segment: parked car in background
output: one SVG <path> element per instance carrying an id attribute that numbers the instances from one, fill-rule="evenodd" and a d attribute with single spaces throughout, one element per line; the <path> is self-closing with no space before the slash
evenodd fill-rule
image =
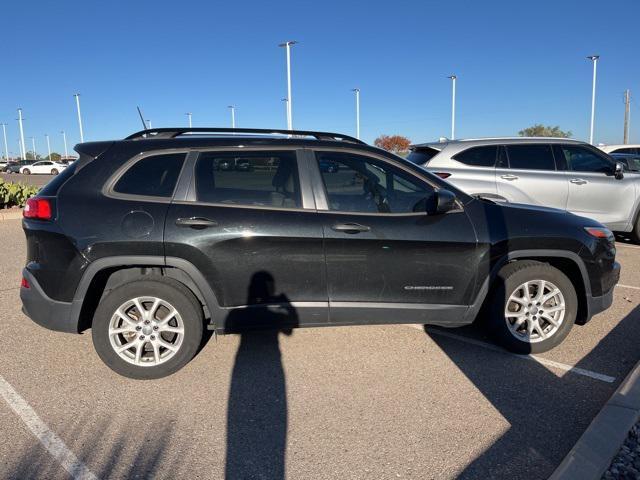
<path id="1" fill-rule="evenodd" d="M 636 172 L 640 171 L 640 154 L 613 153 L 609 155 L 614 159 L 614 161 L 622 163 L 625 167 L 625 171 Z"/>
<path id="2" fill-rule="evenodd" d="M 4 169 L 8 164 L 9 163 L 8 160 L 2 159 L 0 159 L 0 171 L 3 171 Z"/>
<path id="3" fill-rule="evenodd" d="M 599 145 L 598 148 L 606 153 L 612 154 L 613 153 L 629 154 L 640 155 L 640 144 L 619 144 L 617 145 Z"/>
<path id="4" fill-rule="evenodd" d="M 22 167 L 31 165 L 36 162 L 33 160 L 22 160 L 15 162 L 11 162 L 4 168 L 4 172 L 7 173 L 20 173 L 20 170 Z"/>
<path id="5" fill-rule="evenodd" d="M 640 241 L 640 175 L 624 175 L 624 165 L 617 163 L 601 150 L 583 142 L 562 138 L 528 138 L 518 137 L 448 141 L 413 145 L 408 159 L 420 165 L 468 193 L 498 201 L 546 206 L 560 209 L 597 220 L 616 232 L 631 232 L 635 241 Z"/>
<path id="6" fill-rule="evenodd" d="M 78 144 L 79 159 L 26 202 L 23 222 L 28 252 L 20 292 L 25 314 L 44 327 L 72 333 L 91 328 L 94 346 L 101 359 L 116 372 L 132 378 L 157 378 L 171 374 L 189 362 L 201 346 L 205 329 L 226 333 L 258 329 L 394 323 L 434 324 L 446 327 L 469 325 L 484 310 L 484 324 L 502 346 L 520 353 L 543 352 L 561 343 L 575 323 L 583 323 L 610 306 L 620 271 L 612 232 L 594 220 L 551 209 L 505 204 L 475 198 L 404 159 L 342 134 L 245 129 L 175 128 L 137 132 L 123 140 Z M 253 173 L 216 171 L 214 165 L 224 159 L 244 158 L 255 168 Z M 330 162 L 340 165 L 340 175 L 322 171 L 319 165 Z"/>
<path id="7" fill-rule="evenodd" d="M 20 167 L 19 172 L 26 175 L 33 174 L 46 174 L 57 175 L 63 170 L 69 166 L 61 162 L 45 161 L 38 161 L 31 164 Z"/>
<path id="8" fill-rule="evenodd" d="M 335 162 L 330 161 L 326 160 L 321 160 L 319 163 L 319 169 L 323 172 L 332 173 L 336 173 L 339 169 L 339 165 Z"/>

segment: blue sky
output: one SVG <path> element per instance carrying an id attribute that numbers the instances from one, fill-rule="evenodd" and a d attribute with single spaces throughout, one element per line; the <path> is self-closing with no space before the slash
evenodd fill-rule
<path id="1" fill-rule="evenodd" d="M 585 55 L 599 53 L 595 142 L 622 142 L 623 92 L 628 87 L 637 98 L 631 106 L 631 141 L 640 142 L 640 75 L 638 23 L 640 4 L 637 0 L 516 2 L 512 1 L 366 1 L 227 2 L 203 1 L 75 1 L 41 2 L 9 0 L 2 5 L 0 100 L 0 122 L 8 123 L 9 151 L 18 152 L 17 107 L 24 109 L 26 137 L 35 136 L 37 150 L 46 155 L 44 133 L 51 135 L 53 150 L 62 151 L 61 129 L 67 130 L 70 146 L 79 140 L 73 94 L 80 91 L 86 140 L 121 138 L 141 127 L 135 107 L 139 105 L 155 127 L 185 125 L 187 110 L 193 113 L 194 126 L 230 126 L 229 104 L 236 104 L 238 127 L 285 127 L 285 55 L 277 44 L 289 38 L 301 42 L 292 49 L 293 116 L 295 128 L 355 133 L 353 87 L 361 88 L 362 139 L 371 142 L 379 133 L 407 135 L 415 143 L 449 135 L 451 85 L 446 75 L 458 74 L 456 137 L 515 135 L 521 128 L 540 122 L 571 130 L 576 138 L 588 139 L 592 65 Z"/>

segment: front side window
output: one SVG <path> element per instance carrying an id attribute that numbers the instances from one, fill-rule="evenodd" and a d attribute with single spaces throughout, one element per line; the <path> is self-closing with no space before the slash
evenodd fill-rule
<path id="1" fill-rule="evenodd" d="M 367 157 L 349 153 L 325 152 L 317 152 L 316 157 L 325 188 L 329 209 L 333 211 L 372 213 L 401 213 L 426 212 L 426 202 L 435 201 L 434 188 L 399 168 L 381 161 Z M 320 167 L 328 162 L 338 166 L 332 173 Z"/>
<path id="2" fill-rule="evenodd" d="M 568 169 L 573 171 L 611 174 L 614 170 L 614 165 L 606 158 L 601 156 L 587 148 L 581 146 L 567 145 L 562 145 L 561 149 L 568 166 Z"/>
<path id="3" fill-rule="evenodd" d="M 551 145 L 541 144 L 532 144 L 528 145 L 506 145 L 510 169 L 555 170 L 555 163 L 552 151 Z"/>
<path id="4" fill-rule="evenodd" d="M 455 160 L 467 165 L 481 167 L 494 167 L 496 162 L 497 150 L 497 146 L 494 145 L 486 146 L 474 147 L 463 151 L 452 157 Z"/>
<path id="5" fill-rule="evenodd" d="M 196 199 L 201 202 L 234 205 L 284 208 L 302 208 L 296 153 L 292 151 L 245 151 L 243 152 L 209 152 L 201 153 L 196 164 Z"/>
<path id="6" fill-rule="evenodd" d="M 185 153 L 177 153 L 175 154 L 165 154 L 149 156 L 142 159 L 133 164 L 119 179 L 113 188 L 114 192 L 131 195 L 135 195 L 159 197 L 172 197 L 174 189 L 186 155 Z"/>

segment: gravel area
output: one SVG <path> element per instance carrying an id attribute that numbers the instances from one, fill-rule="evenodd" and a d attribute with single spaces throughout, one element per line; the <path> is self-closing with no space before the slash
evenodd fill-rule
<path id="1" fill-rule="evenodd" d="M 610 480 L 615 479 L 640 479 L 640 421 L 630 431 L 627 438 L 617 455 L 613 460 L 609 468 L 602 477 L 602 479 Z"/>

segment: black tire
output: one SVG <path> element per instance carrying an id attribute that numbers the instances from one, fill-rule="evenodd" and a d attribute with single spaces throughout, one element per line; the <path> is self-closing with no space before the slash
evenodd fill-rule
<path id="1" fill-rule="evenodd" d="M 54 175 L 58 175 L 59 173 L 59 171 L 58 170 L 54 168 L 54 169 L 51 170 L 51 174 Z"/>
<path id="2" fill-rule="evenodd" d="M 23 172 L 23 174 L 28 175 L 32 174 L 31 173 L 29 169 L 24 169 Z"/>
<path id="3" fill-rule="evenodd" d="M 511 263 L 501 269 L 493 286 L 486 320 L 488 328 L 497 342 L 506 349 L 519 354 L 539 353 L 547 351 L 557 346 L 566 338 L 575 322 L 578 305 L 577 295 L 572 283 L 564 273 L 548 264 L 534 261 L 525 260 Z M 543 280 L 556 286 L 562 294 L 565 304 L 565 313 L 562 322 L 555 332 L 547 338 L 536 342 L 531 342 L 518 338 L 513 334 L 508 326 L 505 311 L 509 297 L 524 283 L 533 280 Z"/>
<path id="4" fill-rule="evenodd" d="M 202 307 L 192 292 L 179 282 L 163 277 L 153 277 L 149 279 L 145 278 L 122 285 L 110 291 L 101 301 L 95 313 L 92 326 L 92 337 L 95 349 L 100 358 L 106 365 L 117 373 L 126 377 L 137 379 L 155 379 L 171 375 L 186 365 L 196 354 L 202 342 L 204 321 Z M 184 334 L 181 345 L 175 354 L 163 363 L 151 366 L 141 366 L 130 363 L 119 356 L 112 346 L 109 338 L 108 331 L 112 317 L 118 308 L 128 300 L 146 296 L 156 297 L 166 301 L 174 307 L 181 316 L 184 327 Z"/>
<path id="5" fill-rule="evenodd" d="M 636 217 L 634 226 L 632 231 L 630 235 L 631 239 L 634 243 L 640 243 L 640 212 Z"/>

